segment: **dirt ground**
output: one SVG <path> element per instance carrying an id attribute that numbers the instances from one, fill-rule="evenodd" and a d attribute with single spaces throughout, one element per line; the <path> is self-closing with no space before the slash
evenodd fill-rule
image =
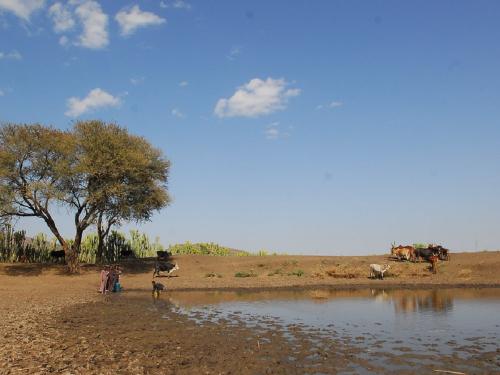
<path id="1" fill-rule="evenodd" d="M 199 326 L 169 308 L 166 301 L 158 301 L 160 310 L 150 308 L 153 261 L 124 261 L 122 283 L 126 293 L 105 297 L 97 293 L 99 267 L 83 266 L 80 275 L 66 276 L 63 265 L 0 264 L 0 374 L 117 374 L 261 374 L 268 373 L 299 374 L 308 372 L 309 352 L 323 358 L 323 367 L 315 368 L 315 372 L 334 373 L 354 362 L 363 360 L 356 358 L 356 349 L 345 342 L 331 340 L 329 352 L 314 351 L 309 340 L 302 339 L 299 331 L 295 347 L 290 347 L 279 330 L 252 330 L 243 326 L 230 326 L 223 323 Z M 181 256 L 174 258 L 181 268 L 171 276 L 157 278 L 171 290 L 299 288 L 315 288 L 323 286 L 346 288 L 382 287 L 387 288 L 500 286 L 500 252 L 453 253 L 450 262 L 439 262 L 437 274 L 429 273 L 428 264 L 390 261 L 386 256 L 342 257 L 308 256 L 219 257 L 199 256 Z M 370 263 L 391 263 L 391 268 L 385 280 L 370 280 L 368 276 Z M 235 277 L 235 273 L 248 273 L 251 277 Z M 372 368 L 373 373 L 384 373 L 383 369 Z M 168 332 L 161 335 L 156 332 Z"/>

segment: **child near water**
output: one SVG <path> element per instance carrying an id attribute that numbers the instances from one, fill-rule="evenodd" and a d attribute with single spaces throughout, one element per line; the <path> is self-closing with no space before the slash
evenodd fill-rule
<path id="1" fill-rule="evenodd" d="M 114 270 L 115 276 L 115 280 L 113 288 L 113 292 L 119 292 L 123 289 L 120 282 L 120 278 L 122 273 L 121 268 L 117 265 L 115 265 L 115 272 Z"/>

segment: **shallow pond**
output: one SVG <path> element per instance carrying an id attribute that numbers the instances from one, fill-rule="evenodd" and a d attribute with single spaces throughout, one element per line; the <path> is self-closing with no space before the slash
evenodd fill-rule
<path id="1" fill-rule="evenodd" d="M 333 339 L 357 349 L 357 356 L 379 368 L 412 373 L 420 366 L 428 366 L 439 371 L 451 371 L 467 373 L 500 373 L 500 289 L 491 288 L 473 289 L 457 289 L 400 290 L 396 289 L 279 291 L 245 292 L 197 292 L 168 292 L 161 297 L 172 308 L 202 325 L 208 322 L 222 322 L 226 324 L 245 325 L 262 330 L 282 330 L 292 343 L 298 333 L 309 338 L 318 349 Z M 358 364 L 346 369 L 344 373 L 372 373 Z"/>

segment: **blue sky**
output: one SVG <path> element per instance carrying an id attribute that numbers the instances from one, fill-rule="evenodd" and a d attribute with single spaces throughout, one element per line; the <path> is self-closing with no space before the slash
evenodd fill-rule
<path id="1" fill-rule="evenodd" d="M 496 1 L 448 1 L 430 2 L 372 1 L 198 1 L 190 0 L 96 1 L 0 0 L 0 122 L 39 122 L 67 129 L 74 120 L 96 118 L 121 124 L 161 148 L 173 163 L 169 186 L 174 202 L 141 228 L 166 244 L 187 241 L 212 241 L 237 248 L 308 254 L 361 254 L 385 252 L 391 243 L 438 242 L 457 250 L 499 249 L 500 241 L 500 3 Z M 43 222 L 23 221 L 18 224 L 30 233 L 45 230 Z M 57 217 L 66 235 L 73 234 L 63 210 Z"/>

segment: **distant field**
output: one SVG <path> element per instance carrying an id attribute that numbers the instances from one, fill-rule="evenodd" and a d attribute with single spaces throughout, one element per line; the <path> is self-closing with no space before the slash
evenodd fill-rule
<path id="1" fill-rule="evenodd" d="M 294 256 L 288 255 L 266 256 L 218 256 L 196 255 L 174 255 L 173 261 L 178 263 L 181 268 L 169 277 L 159 277 L 171 289 L 240 288 L 305 287 L 319 285 L 343 286 L 370 285 L 440 285 L 500 285 L 500 252 L 496 252 L 452 253 L 450 261 L 439 261 L 437 274 L 432 274 L 429 270 L 429 264 L 425 262 L 417 263 L 393 261 L 388 255 L 362 256 Z M 19 280 L 9 276 L 35 276 L 37 285 L 49 284 L 55 280 L 65 280 L 63 265 L 17 264 L 0 264 L 0 283 L 5 286 Z M 123 287 L 148 290 L 151 282 L 154 259 L 121 261 L 124 269 Z M 67 280 L 68 284 L 95 286 L 98 278 L 99 266 L 91 265 L 84 265 L 80 275 Z M 368 279 L 370 263 L 389 263 L 391 267 L 384 280 L 376 280 Z"/>

